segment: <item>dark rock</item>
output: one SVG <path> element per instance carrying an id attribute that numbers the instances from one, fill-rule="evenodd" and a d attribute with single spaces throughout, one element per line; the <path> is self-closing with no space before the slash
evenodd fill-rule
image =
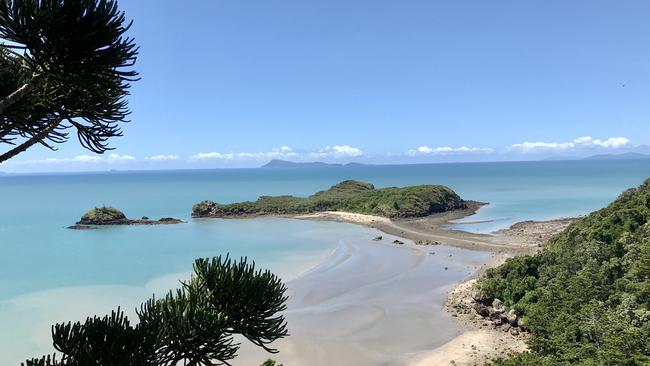
<path id="1" fill-rule="evenodd" d="M 486 306 L 482 304 L 478 303 L 477 303 L 473 305 L 473 309 L 481 316 L 484 317 L 488 317 L 490 314 L 490 309 Z"/>
<path id="2" fill-rule="evenodd" d="M 525 330 L 526 329 L 524 320 L 522 319 L 524 318 L 518 318 L 517 321 L 517 326 L 520 328 Z"/>
<path id="3" fill-rule="evenodd" d="M 142 215 L 141 220 L 149 220 L 149 217 L 145 216 L 143 216 Z"/>
<path id="4" fill-rule="evenodd" d="M 382 236 L 378 236 L 373 239 L 375 241 L 379 241 L 383 240 L 383 237 Z"/>
<path id="5" fill-rule="evenodd" d="M 471 296 L 473 300 L 479 303 L 485 304 L 489 301 L 489 297 L 487 295 L 483 290 L 476 288 L 474 288 L 471 293 Z"/>

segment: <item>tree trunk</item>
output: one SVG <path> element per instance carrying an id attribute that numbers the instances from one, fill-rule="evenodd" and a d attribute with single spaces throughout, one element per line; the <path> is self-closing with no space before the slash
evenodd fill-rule
<path id="1" fill-rule="evenodd" d="M 12 149 L 1 155 L 0 156 L 0 163 L 4 162 L 21 153 L 25 151 L 32 146 L 42 141 L 61 123 L 62 119 L 60 118 L 55 118 L 50 124 L 46 125 L 46 127 L 40 132 L 26 141 Z"/>

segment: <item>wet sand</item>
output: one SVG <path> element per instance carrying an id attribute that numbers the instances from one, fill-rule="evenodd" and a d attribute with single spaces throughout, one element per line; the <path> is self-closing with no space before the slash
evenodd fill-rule
<path id="1" fill-rule="evenodd" d="M 445 246 L 425 248 L 412 244 L 398 245 L 388 244 L 397 237 L 385 234 L 382 242 L 374 242 L 370 236 L 366 242 L 342 243 L 328 259 L 306 274 L 288 283 L 289 297 L 287 316 L 291 336 L 274 344 L 281 352 L 272 358 L 287 365 L 351 365 L 405 365 L 411 363 L 419 353 L 442 346 L 463 333 L 464 329 L 452 316 L 441 310 L 448 292 L 455 284 L 479 270 L 493 255 L 488 253 Z M 259 365 L 269 355 L 246 345 L 233 365 Z"/>
<path id="2" fill-rule="evenodd" d="M 378 229 L 384 234 L 379 244 L 348 244 L 347 250 L 337 252 L 333 257 L 310 273 L 289 283 L 291 294 L 287 318 L 292 328 L 292 337 L 279 342 L 281 353 L 273 358 L 291 365 L 410 365 L 414 366 L 457 365 L 482 365 L 495 358 L 526 350 L 525 339 L 487 327 L 478 319 L 465 319 L 452 311 L 453 304 L 468 296 L 479 274 L 488 268 L 498 265 L 511 256 L 536 253 L 545 241 L 563 230 L 577 219 L 572 218 L 543 221 L 525 221 L 493 234 L 478 234 L 449 229 L 450 222 L 473 214 L 481 206 L 475 205 L 468 209 L 410 220 L 392 220 L 382 217 L 340 212 L 326 212 L 296 217 L 300 219 L 347 222 Z M 407 241 L 403 245 L 391 244 L 395 238 Z M 241 363 L 242 358 L 235 365 L 249 365 L 252 360 Z"/>
<path id="3" fill-rule="evenodd" d="M 401 237 L 422 244 L 442 244 L 466 249 L 515 254 L 530 254 L 538 251 L 542 244 L 551 237 L 560 232 L 577 219 L 569 218 L 545 221 L 526 221 L 515 224 L 509 228 L 490 234 L 482 234 L 450 229 L 450 222 L 474 214 L 481 206 L 473 205 L 469 209 L 453 211 L 421 218 L 392 220 L 384 217 L 333 211 L 297 216 L 300 219 L 337 221 L 357 224 L 379 229 L 385 233 Z"/>

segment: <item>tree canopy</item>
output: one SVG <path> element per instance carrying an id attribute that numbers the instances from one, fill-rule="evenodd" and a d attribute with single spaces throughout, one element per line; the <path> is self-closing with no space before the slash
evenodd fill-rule
<path id="1" fill-rule="evenodd" d="M 195 217 L 221 217 L 251 215 L 304 214 L 327 211 L 340 211 L 381 216 L 393 218 L 423 217 L 435 213 L 467 208 L 467 202 L 460 198 L 454 191 L 447 187 L 434 185 L 425 185 L 402 187 L 395 187 L 376 189 L 372 184 L 360 181 L 348 180 L 334 185 L 327 190 L 318 192 L 308 197 L 282 196 L 261 196 L 254 202 L 249 201 L 229 204 L 220 204 L 210 201 L 203 201 L 193 206 L 191 214 Z"/>
<path id="2" fill-rule="evenodd" d="M 130 112 L 126 98 L 132 81 L 137 80 L 138 74 L 133 68 L 138 54 L 138 48 L 133 39 L 125 35 L 131 25 L 114 0 L 0 0 L 0 128 L 0 145 L 12 148 L 0 156 L 1 163 L 38 143 L 52 149 L 69 139 L 71 130 L 75 132 L 82 146 L 96 153 L 102 153 L 109 150 L 108 139 L 121 135 L 120 123 L 126 122 Z"/>
<path id="3" fill-rule="evenodd" d="M 650 179 L 636 189 L 628 190 L 606 208 L 602 209 L 575 223 L 549 242 L 544 250 L 537 255 L 512 258 L 500 267 L 489 270 L 480 281 L 480 285 L 490 297 L 502 299 L 506 305 L 523 315 L 526 326 L 533 333 L 530 342 L 531 352 L 498 361 L 496 365 L 650 365 Z"/>
<path id="4" fill-rule="evenodd" d="M 288 335 L 285 318 L 277 313 L 286 309 L 286 288 L 279 278 L 269 271 L 255 270 L 255 263 L 249 263 L 245 257 L 235 262 L 227 256 L 208 259 L 197 259 L 194 264 L 194 272 L 190 280 L 182 283 L 179 289 L 171 291 L 162 299 L 151 298 L 137 309 L 138 323 L 134 325 L 120 308 L 103 317 L 89 317 L 83 322 L 55 324 L 52 328 L 53 345 L 60 355 L 49 355 L 26 361 L 22 366 L 118 366 L 229 365 L 229 361 L 236 357 L 239 346 L 232 335 L 240 335 L 254 344 L 271 353 L 277 353 L 270 343 Z"/>

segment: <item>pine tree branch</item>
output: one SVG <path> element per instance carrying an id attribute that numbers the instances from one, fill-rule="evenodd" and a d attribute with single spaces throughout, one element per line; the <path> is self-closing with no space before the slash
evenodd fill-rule
<path id="1" fill-rule="evenodd" d="M 5 110 L 29 94 L 33 90 L 34 86 L 39 78 L 40 78 L 40 74 L 34 74 L 31 80 L 23 85 L 15 91 L 1 100 L 0 101 L 0 115 L 4 114 Z"/>
<path id="2" fill-rule="evenodd" d="M 42 143 L 45 138 L 62 122 L 62 118 L 56 117 L 53 121 L 48 124 L 43 130 L 26 141 L 1 155 L 0 156 L 0 163 L 4 162 L 25 151 L 32 146 L 38 143 Z"/>
<path id="3" fill-rule="evenodd" d="M 5 110 L 18 101 L 24 97 L 31 91 L 32 87 L 32 83 L 26 83 L 18 89 L 0 101 L 0 114 L 3 114 Z"/>

